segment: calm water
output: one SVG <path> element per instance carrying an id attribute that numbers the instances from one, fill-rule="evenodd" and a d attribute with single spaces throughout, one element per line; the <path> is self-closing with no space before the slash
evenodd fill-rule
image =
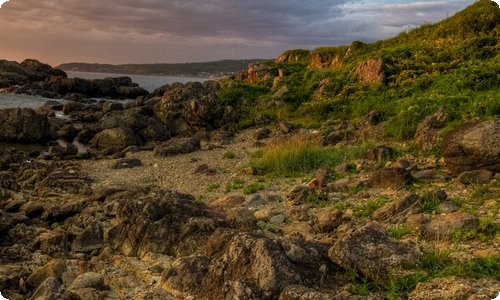
<path id="1" fill-rule="evenodd" d="M 184 83 L 192 81 L 204 81 L 208 79 L 202 78 L 176 77 L 170 76 L 159 76 L 139 75 L 117 74 L 104 73 L 82 72 L 77 72 L 67 71 L 68 77 L 77 77 L 87 79 L 100 79 L 108 77 L 114 77 L 127 76 L 131 78 L 133 82 L 138 84 L 149 92 L 153 92 L 157 88 L 163 85 L 178 82 Z M 21 107 L 38 108 L 50 99 L 37 96 L 22 95 L 12 94 L 0 92 L 0 109 L 5 108 Z M 63 101 L 65 100 L 55 99 L 59 101 Z"/>

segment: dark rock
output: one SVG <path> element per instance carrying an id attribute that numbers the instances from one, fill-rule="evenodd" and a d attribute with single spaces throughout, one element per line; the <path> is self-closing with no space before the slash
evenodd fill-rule
<path id="1" fill-rule="evenodd" d="M 484 169 L 494 172 L 500 172 L 500 119 L 496 119 L 482 122 L 477 121 L 469 122 L 460 126 L 453 130 L 444 137 L 441 148 L 441 154 L 448 169 L 456 176 L 465 171 Z"/>
<path id="2" fill-rule="evenodd" d="M 387 188 L 398 189 L 409 183 L 412 179 L 411 173 L 404 168 L 387 167 L 376 170 L 368 182 L 368 186 L 376 188 Z"/>
<path id="3" fill-rule="evenodd" d="M 88 227 L 80 234 L 76 237 L 72 245 L 72 250 L 76 252 L 92 252 L 90 251 L 101 249 L 103 245 L 104 235 L 103 230 L 98 221 L 94 222 Z"/>
<path id="4" fill-rule="evenodd" d="M 237 233 L 231 230 L 217 229 L 207 243 L 206 254 L 211 260 L 207 273 L 197 293 L 205 299 L 227 299 L 228 296 L 233 297 L 239 293 L 246 294 L 245 290 L 250 294 L 247 299 L 256 298 L 265 300 L 270 299 L 276 299 L 284 287 L 293 284 L 313 285 L 319 281 L 322 275 L 328 276 L 328 262 L 326 256 L 326 249 L 318 248 L 304 242 L 292 245 L 285 243 L 290 256 L 298 262 L 292 262 L 283 249 L 281 244 L 263 236 L 244 233 Z M 321 265 L 325 265 L 325 275 L 317 271 Z M 316 252 L 317 256 L 307 256 L 312 252 Z M 309 248 L 314 247 L 314 251 Z"/>
<path id="5" fill-rule="evenodd" d="M 394 151 L 392 148 L 385 146 L 378 146 L 378 147 L 371 149 L 367 150 L 365 153 L 365 157 L 370 160 L 375 161 L 379 163 L 390 160 L 392 158 Z"/>
<path id="6" fill-rule="evenodd" d="M 69 141 L 73 141 L 76 136 L 77 136 L 78 132 L 76 128 L 71 124 L 67 124 L 58 130 L 57 131 L 57 132 L 62 139 Z"/>
<path id="7" fill-rule="evenodd" d="M 33 293 L 31 299 L 51 299 L 64 300 L 68 300 L 72 299 L 67 296 L 60 293 L 60 289 L 61 283 L 57 279 L 53 277 L 49 277 L 41 283 Z"/>
<path id="8" fill-rule="evenodd" d="M 115 169 L 133 168 L 135 167 L 142 166 L 142 162 L 137 158 L 122 158 L 124 159 L 120 159 L 113 164 L 112 168 Z"/>
<path id="9" fill-rule="evenodd" d="M 195 138 L 173 138 L 168 140 L 155 147 L 154 152 L 155 156 L 170 156 L 187 153 L 193 152 L 201 149 L 200 141 Z"/>
<path id="10" fill-rule="evenodd" d="M 271 132 L 268 128 L 262 128 L 257 131 L 256 131 L 254 135 L 254 139 L 258 140 L 262 140 L 268 138 Z"/>
<path id="11" fill-rule="evenodd" d="M 172 267 L 163 271 L 162 274 L 161 286 L 165 289 L 172 289 L 184 292 L 194 292 L 201 284 L 205 275 L 206 275 L 210 261 L 206 256 L 190 256 L 180 258 L 173 262 Z"/>
<path id="12" fill-rule="evenodd" d="M 413 273 L 416 265 L 420 263 L 423 255 L 416 244 L 400 242 L 388 237 L 384 228 L 376 222 L 372 222 L 359 229 L 343 237 L 334 244 L 329 250 L 328 254 L 331 260 L 338 264 L 346 270 L 355 269 L 368 278 L 378 282 L 387 282 L 391 279 L 395 279 L 404 277 Z"/>
<path id="13" fill-rule="evenodd" d="M 472 184 L 476 183 L 483 184 L 487 183 L 491 181 L 493 177 L 493 173 L 491 171 L 485 170 L 473 170 L 471 171 L 465 171 L 460 174 L 457 178 L 458 181 L 464 184 Z"/>
<path id="14" fill-rule="evenodd" d="M 174 255 L 180 253 L 191 254 L 206 241 L 220 218 L 209 209 L 192 203 L 196 199 L 190 195 L 167 191 L 159 191 L 156 196 L 151 196 L 133 193 L 129 195 L 124 195 L 116 209 L 116 225 L 109 230 L 107 244 L 113 249 L 122 253 L 127 256 L 138 256 L 149 252 L 161 254 Z M 198 222 L 196 218 L 206 217 L 214 218 L 208 222 Z"/>
<path id="15" fill-rule="evenodd" d="M 12 108 L 8 109 L 0 109 L 0 124 L 3 124 L 0 128 L 0 141 L 9 142 L 40 142 L 47 141 L 49 138 L 50 123 L 46 117 L 36 113 L 32 108 Z"/>

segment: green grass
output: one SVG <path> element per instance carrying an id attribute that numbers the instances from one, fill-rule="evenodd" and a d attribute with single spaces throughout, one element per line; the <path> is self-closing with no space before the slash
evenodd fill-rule
<path id="1" fill-rule="evenodd" d="M 225 187 L 225 192 L 227 193 L 231 191 L 232 190 L 240 189 L 244 187 L 244 180 L 238 177 L 233 177 L 235 178 L 232 178 L 231 182 L 227 183 Z"/>
<path id="2" fill-rule="evenodd" d="M 231 151 L 228 151 L 224 153 L 223 156 L 224 159 L 234 159 L 236 157 L 235 153 Z"/>
<path id="3" fill-rule="evenodd" d="M 246 187 L 243 188 L 243 193 L 247 195 L 252 194 L 264 189 L 265 188 L 264 184 L 263 184 L 259 182 L 255 182 L 250 185 Z"/>
<path id="4" fill-rule="evenodd" d="M 254 160 L 255 165 L 265 170 L 269 173 L 273 173 L 277 176 L 293 177 L 298 176 L 322 167 L 333 167 L 339 164 L 345 160 L 349 160 L 361 157 L 367 145 L 347 147 L 339 149 L 331 147 L 324 147 L 322 144 L 322 137 L 318 135 L 299 134 L 301 135 L 295 135 L 268 145 L 262 149 L 262 156 Z"/>
<path id="5" fill-rule="evenodd" d="M 400 239 L 404 236 L 412 232 L 411 228 L 410 228 L 403 226 L 394 226 L 387 229 L 389 236 L 390 236 L 396 239 Z"/>
<path id="6" fill-rule="evenodd" d="M 207 191 L 210 192 L 211 192 L 218 189 L 220 186 L 220 184 L 216 184 L 212 183 L 213 184 L 209 184 L 207 188 Z"/>

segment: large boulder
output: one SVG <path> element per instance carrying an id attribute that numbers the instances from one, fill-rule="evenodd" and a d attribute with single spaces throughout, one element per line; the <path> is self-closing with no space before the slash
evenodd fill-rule
<path id="1" fill-rule="evenodd" d="M 173 138 L 158 145 L 154 150 L 154 154 L 157 156 L 170 156 L 187 153 L 193 152 L 201 149 L 200 141 L 198 139 L 190 137 L 192 138 Z"/>
<path id="2" fill-rule="evenodd" d="M 442 106 L 438 111 L 431 115 L 425 118 L 418 126 L 415 135 L 415 139 L 416 143 L 420 145 L 423 150 L 430 150 L 435 146 L 438 139 L 438 135 L 440 130 L 446 126 L 448 119 L 448 115 L 445 109 Z"/>
<path id="3" fill-rule="evenodd" d="M 206 252 L 211 261 L 203 281 L 198 291 L 199 299 L 277 299 L 282 290 L 288 285 L 301 284 L 308 286 L 314 286 L 323 279 L 327 280 L 331 274 L 331 262 L 328 262 L 326 245 L 317 243 L 307 242 L 302 239 L 285 239 L 281 243 L 261 235 L 245 233 L 239 233 L 233 230 L 225 229 L 217 229 L 207 243 Z"/>
<path id="4" fill-rule="evenodd" d="M 131 192 L 123 198 L 117 206 L 116 223 L 109 231 L 105 243 L 115 250 L 127 256 L 140 256 L 151 253 L 164 254 L 173 256 L 190 255 L 203 245 L 222 219 L 217 217 L 210 209 L 194 204 L 195 199 L 193 196 L 172 191 L 157 191 L 151 195 L 138 192 Z"/>
<path id="5" fill-rule="evenodd" d="M 49 130 L 50 132 L 50 126 L 48 118 L 39 114 L 31 108 L 11 108 L 9 109 L 4 109 L 0 110 L 0 141 L 9 142 L 42 142 L 50 139 Z"/>
<path id="6" fill-rule="evenodd" d="M 412 274 L 412 269 L 421 262 L 423 255 L 417 244 L 402 242 L 393 239 L 389 237 L 383 227 L 378 222 L 371 222 L 359 229 L 339 239 L 329 250 L 328 254 L 331 260 L 338 264 L 346 270 L 356 270 L 369 279 L 379 282 L 387 282 L 392 279 L 397 279 Z"/>
<path id="7" fill-rule="evenodd" d="M 356 77 L 359 82 L 376 83 L 385 83 L 386 77 L 385 71 L 385 67 L 384 63 L 382 59 L 370 59 L 360 64 L 356 70 Z"/>
<path id="8" fill-rule="evenodd" d="M 456 176 L 465 171 L 469 171 L 479 169 L 485 169 L 495 173 L 500 171 L 500 119 L 485 121 L 475 121 L 466 123 L 458 127 L 446 135 L 443 139 L 441 150 L 441 154 L 448 169 Z"/>
<path id="9" fill-rule="evenodd" d="M 219 107 L 219 100 L 216 92 L 219 88 L 219 85 L 210 81 L 202 83 L 196 82 L 189 82 L 184 85 L 180 84 L 173 85 L 170 89 L 166 91 L 161 100 L 153 106 L 154 115 L 157 117 L 170 128 L 174 135 L 191 135 L 198 131 L 203 130 L 208 131 L 219 128 L 231 121 L 226 119 L 224 115 L 225 110 Z"/>
<path id="10" fill-rule="evenodd" d="M 95 135 L 90 141 L 91 147 L 98 149 L 113 149 L 119 152 L 129 146 L 137 144 L 137 139 L 132 129 L 128 128 L 120 127 L 108 129 L 103 130 Z"/>

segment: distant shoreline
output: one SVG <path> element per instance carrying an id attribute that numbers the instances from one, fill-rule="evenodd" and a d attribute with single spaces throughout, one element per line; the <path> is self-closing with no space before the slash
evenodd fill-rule
<path id="1" fill-rule="evenodd" d="M 119 65 L 90 63 L 83 63 L 75 62 L 62 64 L 56 67 L 65 71 L 84 72 L 119 74 L 148 75 L 155 76 L 195 77 L 198 78 L 218 78 L 228 76 L 235 75 L 242 70 L 246 70 L 249 64 L 265 61 L 269 61 L 266 59 L 245 59 L 243 60 L 225 60 L 206 62 L 184 63 L 175 63 L 169 64 L 165 63 L 147 64 L 123 64 Z"/>

